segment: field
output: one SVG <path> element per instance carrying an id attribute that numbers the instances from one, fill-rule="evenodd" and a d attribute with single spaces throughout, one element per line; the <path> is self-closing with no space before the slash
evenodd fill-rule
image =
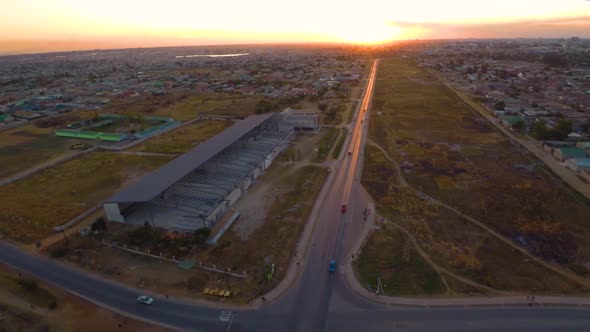
<path id="1" fill-rule="evenodd" d="M 45 286 L 40 281 L 20 274 L 0 264 L 0 331 L 78 331 L 82 330 L 92 332 L 117 330 L 124 327 L 126 331 L 167 331 L 165 329 L 127 318 L 104 309 L 57 289 Z"/>
<path id="2" fill-rule="evenodd" d="M 431 263 L 438 267 L 450 287 L 448 294 L 471 292 L 491 294 L 538 292 L 557 294 L 582 293 L 589 288 L 587 264 L 590 260 L 590 226 L 586 221 L 590 211 L 589 203 L 560 182 L 537 160 L 511 142 L 465 105 L 435 78 L 406 59 L 392 58 L 382 61 L 379 68 L 370 124 L 370 141 L 366 154 L 363 183 L 376 202 L 377 212 L 399 227 L 384 227 L 372 236 L 366 247 L 400 229 L 416 239 L 415 247 L 423 251 Z M 372 259 L 388 261 L 389 257 L 383 252 Z M 369 274 L 359 265 L 361 277 Z"/>
<path id="3" fill-rule="evenodd" d="M 0 233 L 19 241 L 29 243 L 43 238 L 53 232 L 50 227 L 60 225 L 97 204 L 123 186 L 141 175 L 162 165 L 171 159 L 170 157 L 141 156 L 112 153 L 93 152 L 89 154 L 48 169 L 7 185 L 0 187 L 0 200 L 2 204 L 2 212 L 0 216 Z"/>
<path id="4" fill-rule="evenodd" d="M 105 108 L 105 112 L 110 112 L 122 114 L 139 114 L 170 117 L 182 121 L 186 121 L 194 118 L 199 114 L 208 113 L 213 114 L 237 116 L 246 116 L 255 114 L 257 103 L 264 98 L 257 96 L 248 96 L 217 93 L 204 93 L 192 94 L 188 92 L 175 92 L 157 96 L 143 96 L 132 98 L 116 98 Z"/>
<path id="5" fill-rule="evenodd" d="M 199 121 L 194 123 L 165 133 L 152 138 L 141 144 L 130 149 L 133 151 L 153 152 L 164 153 L 186 153 L 201 142 L 205 141 L 219 133 L 233 124 L 231 121 Z"/>
<path id="6" fill-rule="evenodd" d="M 18 127 L 0 131 L 0 154 L 2 163 L 0 169 L 0 179 L 20 172 L 44 162 L 64 156 L 71 153 L 69 146 L 81 141 L 74 139 L 67 139 L 56 137 L 53 133 L 53 128 L 39 128 L 32 124 L 29 124 Z"/>
<path id="7" fill-rule="evenodd" d="M 329 157 L 333 147 L 338 138 L 340 134 L 341 130 L 337 128 L 325 128 L 321 130 L 323 131 L 322 135 L 316 147 L 317 151 L 312 158 L 312 162 L 323 162 Z"/>

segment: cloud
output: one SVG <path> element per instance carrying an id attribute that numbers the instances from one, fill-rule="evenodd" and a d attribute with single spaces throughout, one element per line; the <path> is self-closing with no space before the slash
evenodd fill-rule
<path id="1" fill-rule="evenodd" d="M 413 29 L 419 31 L 420 38 L 504 38 L 527 37 L 554 37 L 552 38 L 577 36 L 590 38 L 590 16 L 527 20 L 500 22 L 488 22 L 448 23 L 408 22 L 401 21 L 389 22 L 390 25 L 408 29 Z"/>

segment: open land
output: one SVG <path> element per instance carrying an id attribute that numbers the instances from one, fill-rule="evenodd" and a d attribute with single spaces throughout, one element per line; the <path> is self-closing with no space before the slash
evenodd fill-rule
<path id="1" fill-rule="evenodd" d="M 379 68 L 370 124 L 370 141 L 366 151 L 363 183 L 376 202 L 377 212 L 385 218 L 385 224 L 371 236 L 362 257 L 356 263 L 362 284 L 376 284 L 376 275 L 381 275 L 384 284 L 397 285 L 399 276 L 390 272 L 405 274 L 404 265 L 396 258 L 398 253 L 372 249 L 385 238 L 399 238 L 400 231 L 414 240 L 414 246 L 439 274 L 439 278 L 447 285 L 446 295 L 473 293 L 497 294 L 541 292 L 555 294 L 581 293 L 588 290 L 587 264 L 590 260 L 590 225 L 586 222 L 590 211 L 589 203 L 551 174 L 544 165 L 506 138 L 459 100 L 457 96 L 409 59 L 391 58 L 382 61 Z M 417 294 L 433 293 L 432 281 L 413 281 L 411 289 Z M 383 286 L 387 294 L 396 295 L 409 293 L 399 288 Z M 421 293 L 415 283 L 423 285 Z M 423 278 L 431 278 L 431 274 L 425 273 Z"/>
<path id="2" fill-rule="evenodd" d="M 186 153 L 195 147 L 200 143 L 205 141 L 219 133 L 233 124 L 231 121 L 199 121 L 149 139 L 141 144 L 133 147 L 129 150 L 134 151 L 164 153 Z"/>
<path id="3" fill-rule="evenodd" d="M 102 152 L 93 152 L 79 158 L 71 160 L 10 184 L 0 187 L 0 201 L 2 201 L 2 213 L 0 217 L 0 232 L 8 237 L 22 242 L 29 243 L 43 238 L 52 233 L 52 227 L 61 225 L 99 203 L 127 183 L 148 172 L 162 165 L 172 158 L 164 156 L 141 156 Z"/>

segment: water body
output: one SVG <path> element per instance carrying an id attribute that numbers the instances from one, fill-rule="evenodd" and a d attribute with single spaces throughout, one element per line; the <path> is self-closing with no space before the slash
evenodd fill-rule
<path id="1" fill-rule="evenodd" d="M 185 55 L 179 55 L 175 57 L 178 58 L 184 58 L 203 57 L 208 57 L 212 58 L 223 57 L 233 57 L 249 55 L 251 53 L 238 53 L 234 54 L 205 54 Z"/>

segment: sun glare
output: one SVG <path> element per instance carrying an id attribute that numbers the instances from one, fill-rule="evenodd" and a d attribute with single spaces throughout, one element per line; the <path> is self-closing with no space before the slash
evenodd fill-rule
<path id="1" fill-rule="evenodd" d="M 402 34 L 401 28 L 378 22 L 367 22 L 359 25 L 351 25 L 344 27 L 337 32 L 336 35 L 339 39 L 345 42 L 359 44 L 377 44 L 392 41 L 400 38 L 401 32 Z"/>

